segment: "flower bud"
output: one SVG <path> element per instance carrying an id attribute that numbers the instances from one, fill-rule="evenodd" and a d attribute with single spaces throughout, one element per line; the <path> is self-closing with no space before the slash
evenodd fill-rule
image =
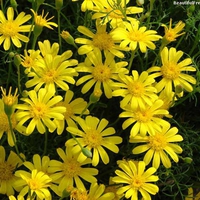
<path id="1" fill-rule="evenodd" d="M 120 5 L 122 0 L 117 0 L 117 5 Z"/>
<path id="2" fill-rule="evenodd" d="M 89 149 L 85 148 L 82 148 L 82 152 L 87 158 L 91 158 L 92 157 L 92 153 Z"/>
<path id="3" fill-rule="evenodd" d="M 14 52 L 10 52 L 9 55 L 10 58 L 12 58 L 16 55 L 15 54 Z"/>
<path id="4" fill-rule="evenodd" d="M 68 31 L 62 31 L 62 33 L 60 34 L 63 39 L 69 44 L 75 46 L 73 47 L 77 48 L 76 44 L 74 43 L 74 39 Z"/>
<path id="5" fill-rule="evenodd" d="M 175 93 L 178 94 L 182 93 L 183 91 L 183 87 L 181 85 L 177 85 L 175 88 Z"/>
<path id="6" fill-rule="evenodd" d="M 144 0 L 136 0 L 136 2 L 138 6 L 142 6 L 144 4 Z"/>
<path id="7" fill-rule="evenodd" d="M 70 191 L 69 191 L 66 189 L 64 189 L 62 193 L 62 197 L 58 200 L 66 199 L 65 198 L 70 196 Z"/>
<path id="8" fill-rule="evenodd" d="M 63 0 L 55 0 L 55 4 L 56 10 L 60 10 L 62 8 L 63 4 Z"/>
<path id="9" fill-rule="evenodd" d="M 16 1 L 17 0 L 10 0 L 11 8 L 12 6 L 15 10 L 16 9 L 18 5 Z"/>
<path id="10" fill-rule="evenodd" d="M 14 57 L 14 63 L 18 68 L 20 66 L 21 62 L 21 58 L 19 54 L 16 54 Z"/>
<path id="11" fill-rule="evenodd" d="M 97 103 L 95 102 L 99 101 L 100 98 L 102 94 L 102 90 L 98 89 L 95 89 L 91 95 L 90 94 L 90 98 L 89 98 L 91 103 Z"/>
<path id="12" fill-rule="evenodd" d="M 36 10 L 38 10 L 41 4 L 43 4 L 45 0 L 36 0 L 37 8 Z"/>
<path id="13" fill-rule="evenodd" d="M 184 159 L 183 157 L 183 161 L 186 163 L 191 164 L 193 161 L 193 159 L 189 157 L 185 157 Z"/>

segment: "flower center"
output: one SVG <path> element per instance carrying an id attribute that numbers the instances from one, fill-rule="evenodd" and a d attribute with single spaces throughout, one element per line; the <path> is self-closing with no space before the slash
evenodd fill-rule
<path id="1" fill-rule="evenodd" d="M 143 83 L 141 83 L 137 81 L 133 82 L 128 84 L 128 89 L 129 93 L 133 95 L 133 96 L 140 97 L 144 92 L 144 88 L 142 84 Z"/>
<path id="2" fill-rule="evenodd" d="M 42 80 L 46 83 L 50 83 L 55 82 L 55 81 L 57 78 L 57 71 L 53 69 L 52 69 L 48 71 L 43 75 Z"/>
<path id="3" fill-rule="evenodd" d="M 87 191 L 82 191 L 77 189 L 73 189 L 70 194 L 70 199 L 75 200 L 88 200 L 88 198 Z"/>
<path id="4" fill-rule="evenodd" d="M 162 150 L 166 147 L 167 143 L 166 139 L 163 135 L 159 134 L 155 134 L 157 135 L 151 136 L 149 138 L 149 146 L 153 149 L 158 151 Z"/>
<path id="5" fill-rule="evenodd" d="M 111 70 L 108 66 L 104 65 L 97 65 L 99 66 L 95 66 L 93 70 L 92 74 L 95 80 L 98 81 L 104 82 L 110 79 L 111 75 Z"/>
<path id="6" fill-rule="evenodd" d="M 29 68 L 31 68 L 32 67 L 34 62 L 32 58 L 30 57 L 26 57 L 22 63 L 23 66 Z"/>
<path id="7" fill-rule="evenodd" d="M 132 183 L 133 188 L 134 188 L 138 189 L 139 188 L 143 185 L 144 181 L 142 177 L 137 175 L 136 174 L 133 178 Z"/>
<path id="8" fill-rule="evenodd" d="M 67 160 L 63 163 L 62 167 L 63 171 L 63 172 L 68 178 L 72 178 L 80 174 L 81 169 L 80 164 L 77 160 L 75 160 L 72 158 Z"/>
<path id="9" fill-rule="evenodd" d="M 139 111 L 135 113 L 135 118 L 136 118 L 138 122 L 145 122 L 143 123 L 148 122 L 150 121 L 152 117 L 152 113 L 148 110 L 143 110 L 145 111 Z"/>
<path id="10" fill-rule="evenodd" d="M 47 20 L 44 18 L 42 18 L 44 17 L 40 15 L 38 16 L 37 16 L 35 20 L 35 24 L 42 27 L 46 25 L 47 24 Z"/>
<path id="11" fill-rule="evenodd" d="M 100 133 L 96 130 L 92 129 L 91 129 L 87 131 L 84 137 L 84 140 L 85 144 L 92 148 L 95 148 L 101 145 L 102 141 L 102 137 Z"/>
<path id="12" fill-rule="evenodd" d="M 11 166 L 13 165 L 6 163 L 8 162 L 0 162 L 0 182 L 3 181 L 7 181 L 12 179 L 13 178 L 13 174 L 15 167 L 16 166 Z"/>
<path id="13" fill-rule="evenodd" d="M 0 112 L 0 131 L 7 132 L 10 130 L 10 129 L 7 116 L 3 111 L 1 114 Z M 11 117 L 12 127 L 14 129 L 17 123 L 15 118 L 13 114 Z"/>
<path id="14" fill-rule="evenodd" d="M 41 188 L 41 186 L 40 182 L 36 179 L 32 179 L 28 181 L 30 182 L 28 184 L 31 190 L 37 190 Z"/>
<path id="15" fill-rule="evenodd" d="M 163 77 L 168 79 L 173 80 L 179 77 L 180 73 L 180 69 L 177 64 L 172 62 L 169 62 L 167 63 L 161 67 L 161 72 L 163 75 Z"/>
<path id="16" fill-rule="evenodd" d="M 34 117 L 32 118 L 40 118 L 40 119 L 44 117 L 47 111 L 47 106 L 45 104 L 38 102 L 36 106 L 35 104 L 31 109 L 30 111 L 32 116 Z"/>
<path id="17" fill-rule="evenodd" d="M 174 31 L 172 30 L 168 30 L 165 35 L 165 37 L 169 42 L 170 40 L 170 42 L 175 40 L 175 35 L 176 35 Z"/>
<path id="18" fill-rule="evenodd" d="M 4 35 L 5 37 L 9 37 L 16 36 L 18 34 L 19 30 L 19 25 L 13 21 L 9 21 L 2 23 L 0 27 L 0 34 Z"/>
<path id="19" fill-rule="evenodd" d="M 129 38 L 130 40 L 138 42 L 143 41 L 144 37 L 144 36 L 141 32 L 137 31 L 131 31 L 129 34 Z"/>
<path id="20" fill-rule="evenodd" d="M 94 37 L 93 38 L 93 42 L 92 42 L 94 46 L 99 48 L 101 50 L 108 50 L 112 48 L 114 44 L 112 38 L 108 33 L 104 32 L 102 33 L 96 33 Z"/>

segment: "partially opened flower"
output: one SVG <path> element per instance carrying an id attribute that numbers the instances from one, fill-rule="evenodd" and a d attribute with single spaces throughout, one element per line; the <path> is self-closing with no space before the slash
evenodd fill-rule
<path id="1" fill-rule="evenodd" d="M 129 15 L 137 14 L 143 12 L 143 8 L 138 7 L 134 6 L 128 6 L 128 2 L 129 4 L 130 0 L 119 0 L 121 1 L 115 0 L 101 0 L 99 4 L 95 7 L 96 9 L 94 10 L 95 12 L 92 17 L 92 19 L 101 19 L 101 23 L 103 24 L 110 23 L 113 29 L 119 26 L 123 26 L 124 21 L 134 21 L 135 19 Z"/>
<path id="2" fill-rule="evenodd" d="M 174 91 L 177 86 L 181 86 L 184 89 L 189 92 L 193 91 L 193 88 L 191 84 L 196 84 L 196 79 L 192 76 L 186 73 L 189 72 L 193 72 L 197 70 L 192 66 L 191 67 L 192 62 L 191 58 L 187 58 L 183 60 L 180 62 L 178 62 L 183 55 L 183 51 L 177 51 L 176 48 L 171 47 L 169 50 L 166 46 L 162 51 L 161 54 L 162 65 L 161 67 L 157 66 L 153 66 L 147 70 L 149 73 L 153 73 L 150 75 L 154 78 L 158 77 L 162 79 L 154 86 L 157 88 L 158 92 L 162 91 L 163 89 L 165 90 L 167 95 L 170 96 L 170 94 Z"/>
<path id="3" fill-rule="evenodd" d="M 24 42 L 28 42 L 29 40 L 29 38 L 21 33 L 30 32 L 31 30 L 31 25 L 21 25 L 28 21 L 31 17 L 31 15 L 25 15 L 25 13 L 23 12 L 19 13 L 15 20 L 14 17 L 14 9 L 11 7 L 10 6 L 7 10 L 7 20 L 2 10 L 0 10 L 0 46 L 3 42 L 3 47 L 5 50 L 9 50 L 11 45 L 11 41 L 17 48 L 20 48 L 22 46 L 21 41 Z"/>
<path id="4" fill-rule="evenodd" d="M 153 161 L 153 167 L 158 168 L 159 168 L 160 164 L 160 160 L 166 168 L 171 168 L 171 162 L 168 156 L 168 155 L 172 158 L 174 162 L 178 162 L 179 160 L 177 153 L 178 154 L 182 153 L 182 148 L 177 144 L 175 143 L 182 141 L 183 139 L 184 138 L 180 135 L 176 133 L 178 133 L 178 129 L 175 127 L 171 128 L 170 124 L 165 125 L 167 126 L 163 126 L 161 131 L 156 131 L 155 135 L 145 136 L 144 137 L 140 136 L 139 135 L 132 138 L 130 138 L 130 142 L 133 143 L 147 143 L 142 145 L 138 146 L 133 149 L 133 154 L 139 154 L 145 152 L 147 152 L 146 153 L 143 160 L 145 161 L 146 165 L 148 165 L 152 159 Z"/>
<path id="5" fill-rule="evenodd" d="M 116 170 L 115 172 L 117 176 L 116 176 L 112 179 L 115 183 L 125 185 L 118 189 L 117 194 L 121 195 L 122 194 L 124 195 L 126 199 L 137 200 L 138 200 L 140 195 L 142 195 L 143 199 L 148 200 L 146 199 L 151 200 L 151 198 L 150 194 L 155 195 L 159 190 L 158 186 L 151 182 L 155 182 L 159 180 L 158 176 L 154 175 L 152 175 L 156 172 L 156 168 L 152 167 L 148 168 L 145 172 L 145 163 L 144 161 L 140 161 L 136 163 L 134 161 L 130 160 L 126 162 L 123 162 L 125 161 L 119 163 L 119 166 L 120 170 Z"/>
<path id="6" fill-rule="evenodd" d="M 169 113 L 166 109 L 162 109 L 163 101 L 159 99 L 154 102 L 151 106 L 147 105 L 145 107 L 139 108 L 141 107 L 133 108 L 129 105 L 123 108 L 125 110 L 118 116 L 121 118 L 128 118 L 123 123 L 121 128 L 125 129 L 131 125 L 132 125 L 130 133 L 130 137 L 134 137 L 139 134 L 144 137 L 147 133 L 151 135 L 155 135 L 156 131 L 161 131 L 161 127 L 169 123 L 161 117 L 164 116 L 168 114 Z"/>
<path id="7" fill-rule="evenodd" d="M 122 73 L 127 74 L 128 70 L 124 67 L 129 63 L 123 61 L 116 63 L 114 59 L 114 56 L 110 53 L 105 54 L 105 62 L 103 56 L 100 50 L 95 50 L 91 52 L 87 55 L 87 57 L 84 63 L 80 63 L 76 69 L 78 72 L 82 72 L 87 73 L 87 74 L 79 78 L 76 83 L 77 86 L 86 82 L 81 91 L 83 94 L 87 93 L 94 85 L 94 90 L 102 90 L 102 87 L 104 93 L 107 98 L 112 98 L 112 91 L 114 88 L 111 83 L 119 81 L 118 73 Z"/>
<path id="8" fill-rule="evenodd" d="M 22 164 L 23 163 L 19 156 L 15 153 L 16 152 L 10 151 L 6 161 L 6 152 L 3 146 L 0 146 L 0 194 L 6 194 L 7 196 L 14 195 L 15 191 L 15 190 L 19 192 L 22 188 L 17 183 L 16 185 L 16 181 L 20 179 L 14 173 Z M 24 157 L 24 155 L 20 154 L 20 156 Z"/>
<path id="9" fill-rule="evenodd" d="M 144 109 L 145 105 L 145 104 L 152 105 L 154 101 L 158 98 L 156 89 L 152 84 L 156 81 L 151 77 L 149 77 L 148 72 L 144 71 L 139 75 L 137 71 L 136 70 L 132 70 L 132 75 L 119 74 L 120 79 L 122 83 L 114 83 L 113 85 L 117 87 L 118 85 L 119 89 L 115 89 L 112 94 L 114 96 L 122 96 L 123 98 L 120 103 L 121 107 L 125 107 L 126 105 L 130 103 L 132 108 L 143 107 Z"/>
<path id="10" fill-rule="evenodd" d="M 122 138 L 114 135 L 116 130 L 112 127 L 110 127 L 106 128 L 109 122 L 105 119 L 104 118 L 100 120 L 98 118 L 90 116 L 86 116 L 85 120 L 79 117 L 76 120 L 79 125 L 80 125 L 81 129 L 80 129 L 76 127 L 67 127 L 67 131 L 68 131 L 75 136 L 78 136 L 75 141 L 74 138 L 70 139 L 66 142 L 67 145 L 72 146 L 74 147 L 71 149 L 80 154 L 78 158 L 81 162 L 87 158 L 81 151 L 83 150 L 79 146 L 85 147 L 89 150 L 92 150 L 92 165 L 95 166 L 99 163 L 99 155 L 105 165 L 109 163 L 109 157 L 107 153 L 104 148 L 104 147 L 115 153 L 119 153 L 119 149 L 116 144 L 120 144 L 122 142 Z"/>
<path id="11" fill-rule="evenodd" d="M 176 24 L 174 28 L 172 28 L 172 20 L 170 17 L 170 21 L 169 26 L 168 28 L 165 24 L 160 25 L 163 26 L 165 31 L 165 36 L 164 34 L 163 40 L 164 40 L 168 43 L 175 41 L 177 37 L 181 36 L 182 35 L 186 33 L 184 32 L 181 33 L 181 32 L 183 29 L 185 25 L 185 23 L 184 23 L 181 21 L 180 21 Z"/>
<path id="12" fill-rule="evenodd" d="M 48 19 L 47 20 L 48 12 L 44 17 L 44 10 L 42 10 L 42 14 L 40 15 L 32 9 L 31 10 L 34 15 L 34 17 L 35 25 L 41 27 L 46 27 L 50 29 L 53 29 L 52 26 L 56 27 L 58 26 L 55 22 L 51 22 L 49 21 L 55 17 L 53 16 Z"/>
<path id="13" fill-rule="evenodd" d="M 156 46 L 153 42 L 158 40 L 162 38 L 162 37 L 156 34 L 158 33 L 154 30 L 147 30 L 147 26 L 146 28 L 145 26 L 139 27 L 139 21 L 135 21 L 137 20 L 129 22 L 124 23 L 125 27 L 126 28 L 119 27 L 114 30 L 111 34 L 111 35 L 113 39 L 121 41 L 120 46 L 120 47 L 124 48 L 129 47 L 133 52 L 138 46 L 142 53 L 144 53 L 147 51 L 147 47 L 154 50 L 156 47 Z"/>
<path id="14" fill-rule="evenodd" d="M 78 154 L 74 152 L 71 147 L 66 147 L 65 151 L 60 148 L 57 149 L 57 152 L 62 161 L 55 160 L 51 160 L 49 165 L 48 172 L 53 175 L 49 176 L 53 179 L 53 183 L 59 184 L 58 185 L 58 191 L 62 192 L 64 190 L 67 188 L 71 187 L 76 187 L 80 189 L 85 189 L 84 183 L 83 183 L 82 179 L 90 183 L 93 183 L 97 181 L 97 180 L 94 176 L 98 174 L 98 170 L 87 166 L 89 164 L 91 164 L 91 159 L 89 158 L 82 162 L 77 161 L 78 155 Z"/>
<path id="15" fill-rule="evenodd" d="M 47 91 L 46 89 L 42 88 L 37 92 L 34 90 L 32 90 L 27 93 L 28 97 L 21 98 L 21 100 L 25 103 L 16 105 L 16 107 L 18 110 L 16 114 L 16 118 L 21 121 L 16 125 L 19 126 L 23 126 L 27 121 L 28 123 L 26 130 L 24 134 L 30 135 L 33 132 L 36 127 L 38 131 L 38 132 L 42 134 L 44 134 L 47 128 L 48 128 L 49 132 L 53 132 L 56 128 L 56 124 L 53 121 L 53 119 L 60 119 L 60 120 L 64 119 L 64 115 L 63 114 L 66 110 L 66 108 L 62 106 L 56 106 L 56 104 L 62 100 L 62 97 L 58 95 L 54 96 L 54 93 L 51 91 Z"/>

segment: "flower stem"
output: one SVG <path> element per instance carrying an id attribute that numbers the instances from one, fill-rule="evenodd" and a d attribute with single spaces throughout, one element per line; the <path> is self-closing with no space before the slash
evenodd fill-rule
<path id="1" fill-rule="evenodd" d="M 8 120 L 9 124 L 9 129 L 10 127 L 11 134 L 14 144 L 16 152 L 20 159 L 24 162 L 25 161 L 24 158 L 22 158 L 19 152 L 18 147 L 16 143 L 16 141 L 13 130 L 12 125 L 11 119 L 11 115 L 7 115 Z"/>
<path id="2" fill-rule="evenodd" d="M 130 58 L 128 67 L 129 73 L 132 67 L 133 60 L 135 56 L 135 53 L 137 49 L 133 50 L 135 51 L 131 51 L 131 58 Z"/>
<path id="3" fill-rule="evenodd" d="M 59 49 L 61 53 L 62 51 L 62 47 L 61 44 L 62 46 L 61 39 L 61 33 L 60 26 L 61 28 L 60 22 L 61 10 L 60 9 L 57 11 L 58 15 L 58 31 L 59 45 Z"/>
<path id="4" fill-rule="evenodd" d="M 13 63 L 9 62 L 8 70 L 8 74 L 7 81 L 6 89 L 7 91 L 9 86 L 10 80 L 12 69 L 12 64 Z"/>
<path id="5" fill-rule="evenodd" d="M 47 151 L 48 137 L 47 131 L 46 130 L 44 134 L 45 136 L 45 140 L 44 144 L 43 157 L 45 155 Z"/>

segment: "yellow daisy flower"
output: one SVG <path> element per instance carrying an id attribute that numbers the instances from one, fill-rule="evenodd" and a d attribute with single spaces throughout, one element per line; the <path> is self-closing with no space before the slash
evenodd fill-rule
<path id="1" fill-rule="evenodd" d="M 20 48 L 22 45 L 20 41 L 27 42 L 29 41 L 29 38 L 26 36 L 19 33 L 21 32 L 30 32 L 31 30 L 31 25 L 21 25 L 28 21 L 31 17 L 31 15 L 25 15 L 25 13 L 23 12 L 19 13 L 15 20 L 13 19 L 14 17 L 14 9 L 11 7 L 10 6 L 7 10 L 7 20 L 6 18 L 3 11 L 1 9 L 0 12 L 0 45 L 4 42 L 3 47 L 5 50 L 9 50 L 11 45 L 11 41 L 17 48 Z"/>
<path id="2" fill-rule="evenodd" d="M 154 50 L 156 47 L 154 43 L 153 42 L 158 40 L 162 38 L 162 37 L 156 34 L 158 33 L 154 30 L 146 30 L 146 28 L 145 26 L 141 27 L 139 27 L 139 21 L 135 21 L 137 20 L 129 22 L 124 23 L 126 28 L 119 27 L 114 30 L 111 34 L 111 36 L 116 40 L 121 40 L 120 47 L 124 48 L 129 47 L 133 52 L 139 46 L 140 49 L 142 53 L 145 53 L 147 51 L 147 47 Z"/>
<path id="3" fill-rule="evenodd" d="M 149 77 L 148 72 L 144 71 L 139 75 L 137 71 L 136 70 L 132 70 L 132 76 L 123 74 L 119 74 L 120 79 L 122 83 L 115 83 L 112 85 L 121 88 L 119 89 L 115 89 L 112 94 L 114 96 L 121 96 L 124 98 L 123 99 L 120 103 L 121 107 L 125 107 L 128 103 L 130 103 L 132 108 L 136 109 L 138 107 L 144 108 L 146 104 L 151 105 L 158 98 L 156 89 L 152 84 L 156 81 L 151 77 Z"/>
<path id="4" fill-rule="evenodd" d="M 99 162 L 99 156 L 100 156 L 104 164 L 108 164 L 109 162 L 109 157 L 104 148 L 102 147 L 104 147 L 115 153 L 119 153 L 119 149 L 116 144 L 120 144 L 122 142 L 122 138 L 118 136 L 114 136 L 115 132 L 115 128 L 111 127 L 106 128 L 109 122 L 105 119 L 104 118 L 100 120 L 98 118 L 90 116 L 86 116 L 85 120 L 79 117 L 77 117 L 76 121 L 80 126 L 82 130 L 81 130 L 76 127 L 67 127 L 67 131 L 74 135 L 74 136 L 78 136 L 75 141 L 73 138 L 69 139 L 66 143 L 66 145 L 73 146 L 72 150 L 79 153 L 80 155 L 79 154 L 78 160 L 82 161 L 86 159 L 87 157 L 81 152 L 82 150 L 80 146 L 85 147 L 89 150 L 93 150 L 92 159 L 92 165 L 96 167 Z M 79 144 L 77 144 L 76 140 L 77 140 Z"/>
<path id="5" fill-rule="evenodd" d="M 52 180 L 48 175 L 41 171 L 38 172 L 37 169 L 35 169 L 30 172 L 25 171 L 21 170 L 16 171 L 15 174 L 16 176 L 21 177 L 21 180 L 17 181 L 17 184 L 23 187 L 19 194 L 20 196 L 24 196 L 27 194 L 29 195 L 27 196 L 31 199 L 36 195 L 37 198 L 42 199 L 50 200 L 51 198 L 51 194 L 48 188 L 50 185 Z"/>
<path id="6" fill-rule="evenodd" d="M 53 183 L 55 183 L 59 185 L 58 187 L 58 191 L 62 191 L 61 192 L 67 188 L 76 186 L 77 188 L 81 189 L 85 189 L 84 183 L 83 183 L 81 179 L 83 179 L 89 183 L 93 183 L 97 181 L 97 180 L 94 176 L 98 174 L 98 170 L 94 168 L 87 167 L 87 164 L 91 164 L 91 159 L 89 158 L 82 162 L 77 161 L 78 155 L 78 154 L 73 151 L 70 147 L 66 147 L 65 151 L 60 148 L 56 149 L 58 154 L 62 160 L 62 161 L 55 160 L 51 160 L 49 164 L 48 172 L 53 175 L 49 176 L 53 179 Z"/>
<path id="7" fill-rule="evenodd" d="M 124 110 L 119 116 L 119 117 L 124 118 L 128 118 L 123 122 L 122 126 L 123 130 L 130 126 L 132 124 L 133 124 L 130 132 L 130 137 L 134 137 L 139 134 L 144 137 L 148 132 L 151 135 L 155 135 L 156 131 L 161 131 L 161 127 L 169 123 L 160 117 L 160 115 L 166 115 L 170 112 L 164 109 L 161 109 L 163 102 L 162 100 L 158 99 L 151 106 L 147 105 L 143 108 L 131 108 L 130 104 L 127 107 L 123 108 Z"/>
<path id="8" fill-rule="evenodd" d="M 64 114 L 64 118 L 63 120 L 59 120 L 55 119 L 55 123 L 57 124 L 57 131 L 58 135 L 62 134 L 63 130 L 64 132 L 65 124 L 65 120 L 67 124 L 67 126 L 71 126 L 76 127 L 76 121 L 77 115 L 84 114 L 82 115 L 89 114 L 89 110 L 88 109 L 84 112 L 83 112 L 87 105 L 87 102 L 82 98 L 77 98 L 73 100 L 72 101 L 74 94 L 71 90 L 68 90 L 65 95 L 64 101 L 58 103 L 57 105 L 66 107 L 66 111 Z"/>
<path id="9" fill-rule="evenodd" d="M 191 58 L 187 58 L 182 61 L 178 63 L 179 59 L 183 56 L 183 52 L 181 51 L 175 51 L 177 50 L 173 47 L 169 49 L 166 47 L 162 50 L 161 55 L 162 65 L 161 67 L 157 66 L 154 66 L 147 70 L 150 73 L 152 73 L 152 78 L 156 78 L 161 76 L 162 79 L 157 83 L 155 87 L 157 88 L 158 92 L 162 91 L 163 89 L 165 90 L 167 95 L 170 96 L 170 93 L 178 86 L 182 86 L 185 90 L 189 92 L 193 91 L 193 88 L 191 84 L 196 84 L 196 79 L 190 75 L 182 72 L 193 72 L 197 70 L 195 68 L 191 66 L 192 62 Z"/>
<path id="10" fill-rule="evenodd" d="M 73 76 L 77 76 L 78 74 L 74 68 L 70 68 L 70 66 L 74 66 L 78 64 L 78 61 L 74 59 L 68 59 L 72 56 L 72 52 L 73 51 L 70 50 L 66 51 L 61 55 L 52 56 L 51 54 L 46 54 L 44 58 L 43 56 L 39 61 L 38 67 L 33 71 L 28 74 L 28 77 L 34 77 L 26 82 L 26 87 L 29 88 L 35 86 L 34 90 L 38 91 L 44 84 L 47 90 L 54 92 L 56 91 L 56 87 L 60 87 L 62 89 L 66 91 L 70 88 L 69 87 L 68 83 L 73 84 L 75 84 L 75 80 L 74 80 Z"/>
<path id="11" fill-rule="evenodd" d="M 111 24 L 112 28 L 115 28 L 119 26 L 123 26 L 125 20 L 126 21 L 130 21 L 135 20 L 134 18 L 130 17 L 129 16 L 129 15 L 136 14 L 143 12 L 143 8 L 141 8 L 133 6 L 127 6 L 127 4 L 131 1 L 129 0 L 119 0 L 121 1 L 115 0 L 101 0 L 99 4 L 95 7 L 96 9 L 94 10 L 95 14 L 93 14 L 92 19 L 101 19 L 101 23 L 104 24 L 108 23 L 109 22 Z"/>
<path id="12" fill-rule="evenodd" d="M 22 165 L 22 161 L 16 153 L 12 151 L 10 151 L 10 153 L 8 156 L 7 160 L 5 160 L 6 158 L 6 154 L 5 150 L 3 146 L 0 146 L 0 194 L 5 194 L 8 196 L 13 195 L 15 190 L 19 192 L 22 188 L 18 185 L 17 186 L 16 182 L 19 178 L 14 174 L 15 170 L 16 170 Z M 25 156 L 23 154 L 19 154 L 23 157 Z"/>
<path id="13" fill-rule="evenodd" d="M 164 24 L 160 25 L 163 26 L 165 31 L 165 36 L 164 34 L 163 40 L 167 41 L 167 43 L 169 43 L 175 41 L 177 37 L 181 36 L 182 35 L 186 33 L 184 32 L 180 33 L 183 29 L 185 27 L 185 23 L 184 23 L 181 21 L 180 21 L 176 24 L 174 28 L 172 28 L 172 19 L 170 19 L 169 27 L 168 27 Z"/>
<path id="14" fill-rule="evenodd" d="M 144 199 L 146 199 L 150 200 L 151 198 L 150 194 L 155 195 L 159 190 L 158 186 L 150 182 L 155 182 L 159 180 L 158 176 L 154 175 L 152 175 L 156 172 L 156 168 L 152 167 L 148 168 L 145 172 L 145 163 L 144 161 L 140 161 L 137 163 L 131 160 L 130 160 L 126 162 L 120 162 L 118 167 L 122 170 L 116 170 L 115 172 L 117 176 L 116 176 L 112 179 L 115 183 L 120 184 L 124 184 L 124 186 L 120 187 L 117 192 L 118 195 L 124 194 L 125 198 L 127 199 L 131 198 L 133 200 L 138 200 L 139 198 L 140 193 Z"/>
<path id="15" fill-rule="evenodd" d="M 106 31 L 107 25 L 103 25 L 99 22 L 101 21 L 97 19 L 96 22 L 96 33 L 94 33 L 86 27 L 84 26 L 80 26 L 78 27 L 78 31 L 91 39 L 85 38 L 77 38 L 76 37 L 75 42 L 79 44 L 83 44 L 80 48 L 79 46 L 78 52 L 80 55 L 87 54 L 97 48 L 98 49 L 104 51 L 105 53 L 109 52 L 116 56 L 123 59 L 124 55 L 121 51 L 122 50 L 126 50 L 125 48 L 123 49 L 119 47 L 119 45 L 115 44 L 119 41 L 118 40 L 114 40 L 111 35 L 111 31 L 110 33 Z"/>
<path id="16" fill-rule="evenodd" d="M 179 160 L 178 156 L 176 155 L 182 153 L 182 149 L 178 144 L 174 144 L 174 142 L 179 142 L 183 140 L 182 136 L 178 134 L 178 129 L 175 127 L 171 128 L 169 124 L 165 124 L 167 125 L 163 126 L 161 131 L 156 131 L 155 135 L 145 136 L 143 137 L 138 135 L 138 136 L 129 139 L 131 143 L 136 143 L 145 142 L 146 144 L 138 146 L 133 149 L 133 154 L 139 154 L 147 151 L 143 159 L 145 162 L 147 166 L 153 158 L 153 166 L 157 169 L 160 165 L 160 160 L 166 168 L 170 168 L 171 166 L 171 162 L 167 154 L 175 161 L 173 162 L 178 162 Z"/>
<path id="17" fill-rule="evenodd" d="M 53 119 L 60 119 L 60 120 L 64 119 L 64 115 L 63 114 L 66 110 L 66 108 L 62 106 L 56 106 L 56 104 L 62 100 L 62 97 L 58 95 L 54 96 L 54 93 L 43 88 L 37 92 L 34 90 L 32 90 L 27 93 L 29 97 L 25 98 L 21 98 L 21 100 L 25 103 L 16 105 L 16 107 L 18 110 L 16 114 L 16 118 L 20 122 L 16 125 L 20 127 L 23 126 L 25 122 L 29 121 L 29 123 L 27 127 L 26 128 L 25 134 L 29 135 L 33 132 L 36 127 L 38 131 L 38 132 L 42 134 L 46 131 L 47 127 L 49 132 L 53 132 L 56 128 L 56 124 L 53 121 Z"/>
<path id="18" fill-rule="evenodd" d="M 48 19 L 47 20 L 48 12 L 44 17 L 44 10 L 42 10 L 42 14 L 40 15 L 39 15 L 32 9 L 30 9 L 32 12 L 34 16 L 35 25 L 41 27 L 46 27 L 50 29 L 53 29 L 52 26 L 57 27 L 58 25 L 56 23 L 52 22 L 49 21 L 55 17 L 53 16 Z"/>
<path id="19" fill-rule="evenodd" d="M 112 91 L 114 88 L 113 89 L 112 85 L 114 81 L 119 81 L 119 79 L 118 74 L 121 73 L 128 74 L 128 70 L 124 67 L 129 63 L 125 62 L 121 61 L 122 62 L 115 63 L 113 55 L 109 53 L 105 55 L 105 61 L 103 62 L 102 54 L 99 50 L 95 50 L 91 52 L 87 55 L 87 57 L 84 63 L 80 63 L 76 68 L 77 72 L 79 72 L 90 73 L 83 76 L 77 80 L 76 85 L 78 86 L 85 82 L 87 82 L 83 87 L 81 91 L 84 94 L 88 92 L 93 86 L 94 84 L 94 90 L 101 90 L 103 86 L 105 96 L 108 98 L 112 98 Z"/>

